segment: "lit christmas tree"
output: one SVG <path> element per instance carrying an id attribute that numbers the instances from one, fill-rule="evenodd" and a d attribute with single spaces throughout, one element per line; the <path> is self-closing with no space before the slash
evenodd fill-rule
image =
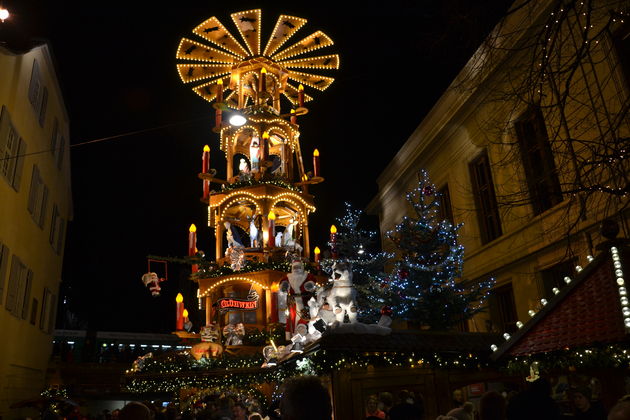
<path id="1" fill-rule="evenodd" d="M 461 225 L 453 226 L 451 222 L 446 220 L 439 220 L 439 194 L 431 183 L 426 171 L 421 171 L 419 184 L 416 189 L 408 193 L 406 198 L 414 210 L 417 217 L 406 217 L 387 236 L 397 247 L 397 259 L 389 279 L 389 292 L 387 300 L 396 316 L 419 323 L 423 326 L 435 330 L 447 330 L 468 319 L 483 309 L 483 304 L 491 288 L 494 284 L 494 279 L 484 282 L 475 283 L 466 281 L 460 281 L 463 267 L 464 247 L 458 244 L 458 231 Z"/>
<path id="2" fill-rule="evenodd" d="M 358 317 L 361 322 L 370 323 L 377 321 L 380 315 L 380 311 L 384 303 L 384 290 L 380 286 L 385 279 L 384 267 L 387 261 L 393 258 L 393 254 L 374 251 L 378 246 L 377 241 L 377 232 L 364 229 L 359 227 L 363 211 L 354 209 L 350 203 L 345 202 L 345 214 L 341 217 L 336 218 L 337 231 L 334 243 L 329 243 L 330 247 L 336 249 L 337 259 L 324 259 L 321 264 L 324 271 L 331 272 L 333 264 L 340 261 L 347 262 L 352 264 L 354 286 L 357 292 Z"/>

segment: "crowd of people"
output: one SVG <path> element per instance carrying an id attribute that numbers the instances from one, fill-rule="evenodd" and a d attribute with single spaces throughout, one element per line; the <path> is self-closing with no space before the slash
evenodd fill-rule
<path id="1" fill-rule="evenodd" d="M 103 413 L 95 417 L 81 415 L 77 409 L 65 416 L 66 420 L 292 420 L 332 420 L 333 410 L 329 393 L 318 378 L 313 376 L 302 376 L 289 379 L 282 385 L 282 395 L 279 401 L 264 409 L 252 399 L 240 400 L 234 396 L 212 394 L 182 412 L 172 403 L 164 407 L 147 402 L 130 402 L 121 409 Z M 504 394 L 490 390 L 473 403 L 466 400 L 460 389 L 453 393 L 452 403 L 453 409 L 439 416 L 437 420 L 630 420 L 630 395 L 622 398 L 607 413 L 602 402 L 594 398 L 589 386 L 576 387 L 566 390 L 572 405 L 572 413 L 568 414 L 563 411 L 552 397 L 550 383 L 544 379 L 538 379 L 522 392 Z M 425 415 L 425 401 L 420 393 L 404 390 L 394 396 L 387 391 L 367 397 L 364 420 L 428 420 Z M 41 417 L 45 420 L 53 420 L 62 418 L 51 413 L 46 413 Z"/>
<path id="2" fill-rule="evenodd" d="M 630 395 L 622 398 L 607 412 L 602 402 L 593 397 L 591 389 L 587 386 L 575 387 L 567 390 L 566 394 L 570 402 L 570 412 L 561 409 L 552 396 L 550 383 L 544 379 L 538 379 L 522 392 L 501 393 L 494 391 L 485 392 L 474 404 L 465 400 L 461 390 L 456 390 L 453 394 L 451 410 L 437 417 L 436 420 L 594 420 L 630 420 Z M 364 420 L 426 420 L 424 400 L 421 395 L 404 390 L 400 392 L 396 404 L 392 404 L 393 399 L 391 393 L 387 392 L 368 396 Z"/>

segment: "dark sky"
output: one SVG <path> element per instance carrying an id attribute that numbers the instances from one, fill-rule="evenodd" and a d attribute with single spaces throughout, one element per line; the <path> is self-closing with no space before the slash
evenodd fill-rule
<path id="1" fill-rule="evenodd" d="M 198 226 L 198 248 L 212 254 L 213 234 L 205 224 L 207 209 L 199 200 L 202 184 L 197 178 L 203 144 L 213 147 L 212 164 L 224 176 L 224 158 L 218 148 L 218 135 L 212 133 L 213 109 L 178 78 L 175 65 L 175 50 L 181 37 L 195 38 L 191 29 L 213 15 L 237 36 L 229 13 L 256 8 L 263 9 L 263 45 L 279 13 L 307 18 L 309 23 L 292 38 L 296 41 L 319 29 L 335 40 L 335 47 L 320 50 L 322 54 L 340 53 L 341 65 L 330 88 L 317 94 L 300 123 L 302 148 L 306 165 L 310 167 L 310 152 L 317 147 L 321 154 L 321 171 L 327 182 L 311 188 L 318 210 L 310 219 L 312 244 L 324 247 L 331 222 L 342 213 L 344 200 L 364 209 L 377 190 L 375 180 L 508 6 L 506 0 L 363 1 L 359 2 L 333 1 L 304 2 L 184 1 L 165 3 L 142 1 L 87 2 L 3 0 L 3 5 L 13 13 L 3 29 L 50 40 L 70 117 L 72 144 L 144 130 L 152 130 L 71 149 L 74 217 L 68 231 L 63 276 L 69 308 L 96 330 L 166 332 L 174 328 L 174 296 L 180 289 L 194 296 L 194 289 L 178 266 L 169 266 L 170 275 L 160 298 L 152 298 L 140 281 L 149 254 L 178 256 L 186 254 L 188 227 L 192 222 Z"/>

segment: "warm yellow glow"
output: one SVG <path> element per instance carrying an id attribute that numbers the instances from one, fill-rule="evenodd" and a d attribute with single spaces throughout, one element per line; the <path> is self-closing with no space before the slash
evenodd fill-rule
<path id="1" fill-rule="evenodd" d="M 303 91 L 304 89 L 304 87 L 301 83 L 298 88 L 299 91 Z"/>
<path id="2" fill-rule="evenodd" d="M 330 229 L 330 233 L 332 234 L 336 234 L 337 233 L 337 229 L 335 225 L 332 225 Z"/>
<path id="3" fill-rule="evenodd" d="M 183 301 L 183 295 L 180 293 L 178 293 L 176 297 L 176 302 L 178 303 L 182 303 Z"/>
<path id="4" fill-rule="evenodd" d="M 279 290 L 279 283 L 273 283 L 270 289 L 271 291 L 272 292 L 277 293 Z"/>
<path id="5" fill-rule="evenodd" d="M 9 18 L 10 14 L 8 10 L 1 7 L 0 8 L 0 21 L 3 21 Z"/>
<path id="6" fill-rule="evenodd" d="M 319 153 L 318 149 L 315 149 L 313 152 L 313 156 L 315 157 L 319 157 L 320 154 Z"/>
<path id="7" fill-rule="evenodd" d="M 206 144 L 203 148 L 203 151 L 206 152 L 210 152 L 210 147 L 207 145 Z"/>
<path id="8" fill-rule="evenodd" d="M 269 239 L 269 235 L 268 230 L 265 229 L 263 232 L 263 242 L 267 243 Z"/>
<path id="9" fill-rule="evenodd" d="M 268 132 L 264 132 L 262 136 L 263 139 L 268 139 L 270 137 Z"/>
<path id="10" fill-rule="evenodd" d="M 290 112 L 292 114 L 294 114 L 296 112 L 295 109 L 291 109 Z"/>
<path id="11" fill-rule="evenodd" d="M 190 229 L 189 227 L 189 232 L 193 233 L 196 232 L 196 228 L 195 224 L 191 224 Z"/>
<path id="12" fill-rule="evenodd" d="M 186 309 L 184 309 L 183 312 L 183 316 L 184 318 L 188 318 L 189 314 L 188 310 Z"/>
<path id="13" fill-rule="evenodd" d="M 262 75 L 263 74 L 266 74 L 267 72 L 267 70 L 263 67 L 261 70 Z"/>
<path id="14" fill-rule="evenodd" d="M 307 181 L 308 179 L 308 177 L 305 173 L 302 177 L 302 181 Z"/>
<path id="15" fill-rule="evenodd" d="M 315 247 L 314 252 L 315 255 L 319 255 L 321 252 L 319 248 L 320 247 Z"/>
<path id="16" fill-rule="evenodd" d="M 221 77 L 216 83 L 219 85 L 223 85 L 223 80 Z"/>
<path id="17" fill-rule="evenodd" d="M 269 287 L 253 279 L 247 277 L 241 276 L 230 276 L 232 277 L 225 278 L 213 284 L 207 289 L 204 292 L 200 297 L 208 297 L 212 291 L 219 286 L 228 282 L 243 281 L 257 286 L 264 290 L 269 290 Z"/>
<path id="18" fill-rule="evenodd" d="M 271 220 L 275 220 L 276 218 L 276 216 L 274 212 L 272 211 L 270 211 L 268 215 L 268 219 Z"/>
<path id="19" fill-rule="evenodd" d="M 278 352 L 276 351 L 278 351 L 277 347 L 274 342 L 273 339 L 270 339 L 270 341 L 274 349 L 274 351 Z"/>

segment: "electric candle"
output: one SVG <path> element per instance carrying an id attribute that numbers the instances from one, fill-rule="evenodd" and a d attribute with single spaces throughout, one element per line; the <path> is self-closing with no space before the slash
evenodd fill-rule
<path id="1" fill-rule="evenodd" d="M 274 212 L 270 211 L 268 215 L 268 245 L 270 248 L 275 246 L 275 221 L 276 217 Z"/>
<path id="2" fill-rule="evenodd" d="M 320 161 L 318 148 L 313 151 L 313 165 L 314 177 L 319 177 L 320 173 Z"/>
<path id="3" fill-rule="evenodd" d="M 178 293 L 175 300 L 176 300 L 176 331 L 180 331 L 184 329 L 184 318 L 183 314 L 184 308 L 183 301 L 183 297 L 181 293 Z"/>
<path id="4" fill-rule="evenodd" d="M 304 88 L 302 84 L 300 84 L 298 88 L 298 103 L 299 107 L 303 107 L 304 105 Z"/>

